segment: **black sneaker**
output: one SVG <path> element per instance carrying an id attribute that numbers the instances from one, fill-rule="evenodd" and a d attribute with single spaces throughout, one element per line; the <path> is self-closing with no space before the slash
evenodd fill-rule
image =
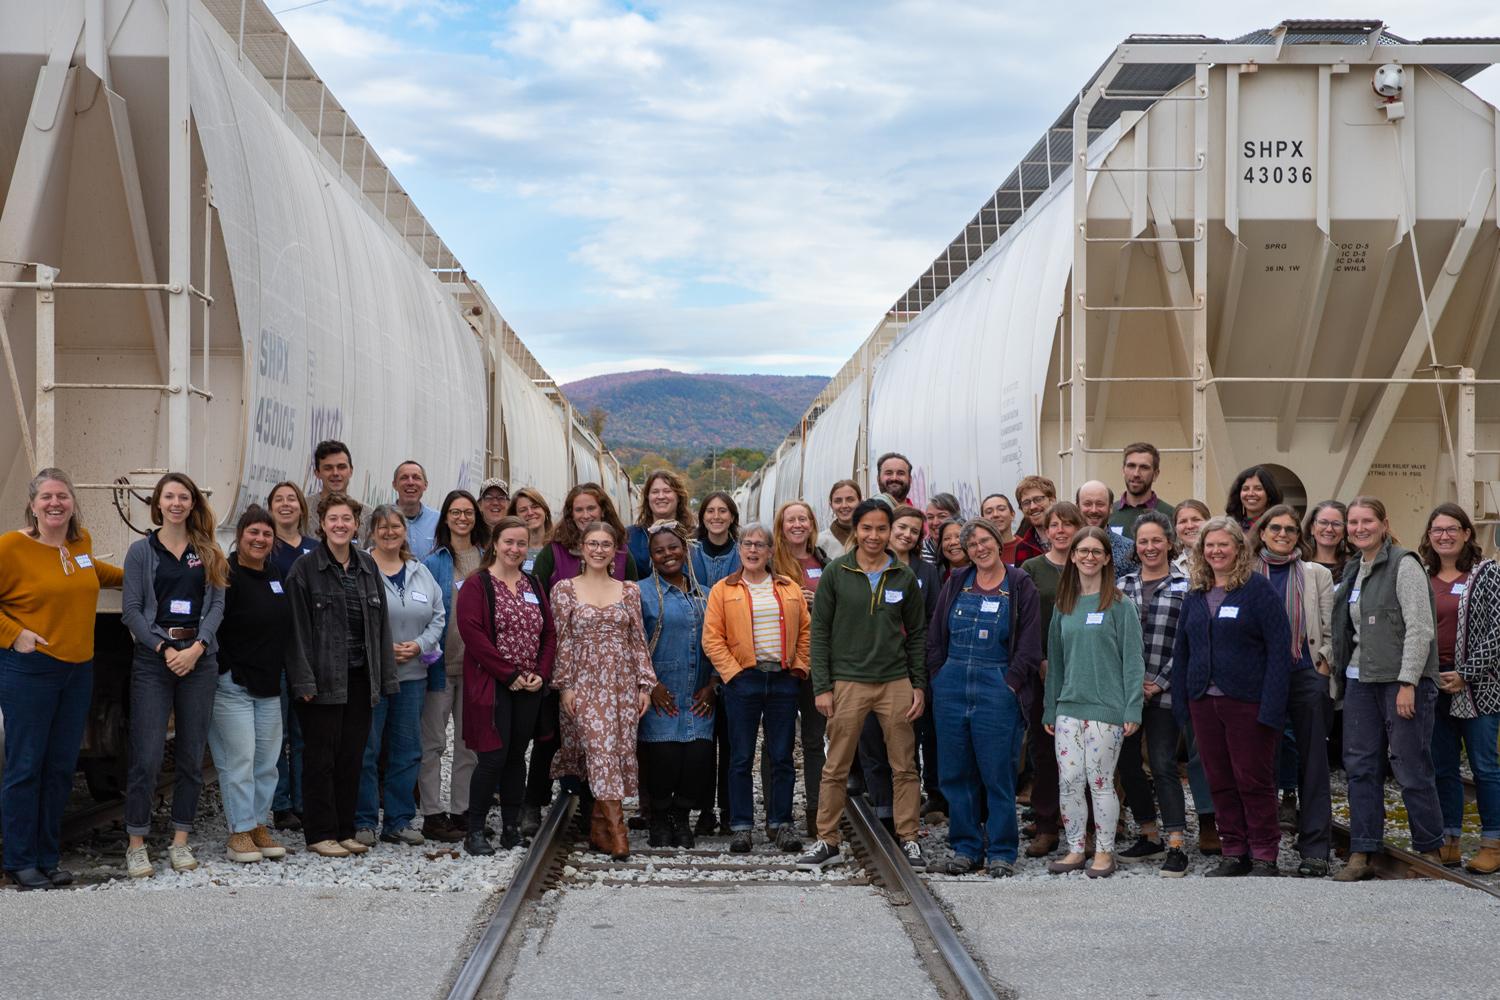
<path id="1" fill-rule="evenodd" d="M 1275 861 L 1271 861 L 1260 859 L 1254 859 L 1251 864 L 1251 869 L 1249 875 L 1257 877 L 1279 877 L 1281 873 Z"/>
<path id="2" fill-rule="evenodd" d="M 1166 853 L 1166 849 L 1161 842 L 1152 840 L 1144 836 L 1140 836 L 1132 846 L 1115 854 L 1115 858 L 1122 863 L 1130 864 L 1160 858 Z"/>
<path id="3" fill-rule="evenodd" d="M 1168 878 L 1179 878 L 1184 876 L 1188 869 L 1189 863 L 1185 852 L 1178 848 L 1169 848 L 1160 870 L 1161 877 Z"/>
<path id="4" fill-rule="evenodd" d="M 920 844 L 913 840 L 902 843 L 902 854 L 914 871 L 925 871 L 927 863 Z"/>
<path id="5" fill-rule="evenodd" d="M 273 826 L 279 830 L 300 830 L 302 826 L 301 818 L 297 813 L 291 810 L 276 810 L 273 815 Z"/>
<path id="6" fill-rule="evenodd" d="M 934 870 L 941 874 L 952 875 L 964 875 L 972 873 L 975 867 L 974 861 L 964 855 L 955 855 L 936 863 Z"/>
<path id="7" fill-rule="evenodd" d="M 796 866 L 799 870 L 810 871 L 820 871 L 828 866 L 841 863 L 842 859 L 839 846 L 830 845 L 820 839 L 815 841 L 811 849 L 805 854 L 798 858 Z"/>
<path id="8" fill-rule="evenodd" d="M 1330 871 L 1330 866 L 1328 860 L 1315 858 L 1303 858 L 1298 866 L 1297 875 L 1304 878 L 1319 878 L 1326 877 Z"/>
<path id="9" fill-rule="evenodd" d="M 1000 860 L 990 861 L 988 868 L 988 873 L 991 878 L 1004 878 L 1016 875 L 1016 868 L 1013 863 Z"/>
<path id="10" fill-rule="evenodd" d="M 464 851 L 471 856 L 490 856 L 496 853 L 482 832 L 475 832 L 467 835 L 464 839 Z"/>
<path id="11" fill-rule="evenodd" d="M 710 809 L 704 809 L 699 814 L 694 829 L 696 836 L 713 836 L 717 828 L 717 822 L 714 811 Z"/>
<path id="12" fill-rule="evenodd" d="M 802 849 L 802 840 L 791 823 L 779 825 L 775 833 L 774 842 L 777 851 L 788 854 L 794 854 Z"/>
<path id="13" fill-rule="evenodd" d="M 753 832 L 749 830 L 741 830 L 733 833 L 729 849 L 731 853 L 743 854 L 751 852 L 753 845 Z"/>
<path id="14" fill-rule="evenodd" d="M 1207 872 L 1205 877 L 1239 877 L 1249 875 L 1252 870 L 1252 863 L 1248 857 L 1239 857 L 1224 855 L 1217 867 Z"/>

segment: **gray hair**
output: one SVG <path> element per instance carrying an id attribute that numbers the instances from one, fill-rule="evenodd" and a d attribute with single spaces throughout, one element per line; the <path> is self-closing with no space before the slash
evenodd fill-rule
<path id="1" fill-rule="evenodd" d="M 966 553 L 975 533 L 979 531 L 985 531 L 993 537 L 997 546 L 1003 550 L 1004 543 L 997 526 L 987 519 L 980 517 L 969 519 L 962 527 L 959 538 L 961 547 Z"/>
<path id="2" fill-rule="evenodd" d="M 40 533 L 39 523 L 32 507 L 44 483 L 51 481 L 59 482 L 65 486 L 73 500 L 73 510 L 68 523 L 66 537 L 68 542 L 77 541 L 82 537 L 83 529 L 76 488 L 67 473 L 57 467 L 48 467 L 40 470 L 28 483 L 28 497 L 24 514 L 24 518 L 30 532 L 37 537 Z"/>
<path id="3" fill-rule="evenodd" d="M 1130 536 L 1133 543 L 1142 524 L 1154 524 L 1161 528 L 1169 545 L 1169 560 L 1177 555 L 1179 551 L 1179 547 L 1174 528 L 1167 516 L 1155 510 L 1148 510 L 1137 517 L 1131 528 Z"/>
<path id="4" fill-rule="evenodd" d="M 932 495 L 928 498 L 928 503 L 951 514 L 956 515 L 960 514 L 960 503 L 952 493 L 940 492 Z"/>
<path id="5" fill-rule="evenodd" d="M 774 537 L 770 528 L 761 521 L 753 521 L 740 528 L 738 542 L 742 542 L 751 535 L 758 535 L 769 545 L 774 544 Z"/>
<path id="6" fill-rule="evenodd" d="M 381 504 L 374 508 L 370 515 L 369 522 L 369 527 L 371 538 L 369 548 L 372 552 L 376 548 L 374 538 L 377 529 L 383 522 L 392 521 L 399 523 L 405 529 L 409 528 L 405 515 L 393 504 Z M 405 537 L 399 551 L 399 557 L 403 565 L 414 558 L 409 546 L 409 537 Z"/>

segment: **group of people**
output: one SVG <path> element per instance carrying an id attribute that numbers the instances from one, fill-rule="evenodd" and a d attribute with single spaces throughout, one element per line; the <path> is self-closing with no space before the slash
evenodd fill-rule
<path id="1" fill-rule="evenodd" d="M 696 836 L 727 832 L 733 853 L 751 852 L 757 832 L 812 871 L 841 861 L 839 824 L 850 787 L 865 793 L 915 868 L 1012 875 L 1022 843 L 1053 872 L 1109 877 L 1120 863 L 1159 862 L 1163 877 L 1187 873 L 1188 813 L 1178 764 L 1185 759 L 1200 852 L 1223 856 L 1209 876 L 1275 875 L 1283 822 L 1295 826 L 1300 876 L 1330 873 L 1330 728 L 1347 775 L 1352 855 L 1337 880 L 1368 878 L 1383 839 L 1386 770 L 1400 783 L 1415 849 L 1441 864 L 1460 865 L 1465 749 L 1477 789 L 1483 839 L 1470 869 L 1500 871 L 1500 673 L 1500 577 L 1461 507 L 1439 504 L 1415 550 L 1399 546 L 1378 498 L 1320 502 L 1300 517 L 1262 466 L 1241 473 L 1218 516 L 1199 499 L 1169 505 L 1154 494 L 1160 453 L 1147 442 L 1124 448 L 1120 497 L 1104 482 L 1085 482 L 1070 501 L 1039 475 L 985 498 L 967 521 L 950 493 L 910 506 L 911 462 L 892 452 L 877 462 L 878 493 L 867 497 L 852 479 L 833 485 L 824 531 L 807 501 L 783 502 L 770 524 L 742 523 L 732 496 L 714 491 L 695 505 L 673 471 L 651 472 L 629 527 L 597 484 L 574 486 L 556 519 L 541 493 L 493 479 L 426 506 L 426 470 L 411 460 L 394 470 L 394 501 L 367 512 L 347 491 L 354 464 L 347 445 L 329 440 L 315 449 L 316 505 L 289 481 L 239 516 L 230 552 L 220 550 L 207 497 L 181 472 L 163 475 L 149 499 L 154 530 L 129 547 L 122 568 L 95 560 L 68 475 L 46 468 L 31 481 L 25 528 L 0 536 L 0 708 L 5 718 L 4 869 L 20 889 L 67 885 L 57 842 L 91 698 L 94 611 L 100 587 L 122 587 L 123 621 L 133 639 L 126 867 L 133 878 L 155 873 L 147 844 L 169 717 L 175 720 L 171 868 L 198 867 L 190 845 L 207 747 L 217 768 L 233 862 L 252 863 L 286 854 L 272 829 L 302 829 L 309 851 L 328 858 L 363 854 L 379 843 L 461 842 L 470 855 L 495 853 L 491 815 L 498 801 L 500 849 L 527 845 L 556 781 L 580 795 L 590 843 L 618 859 L 629 855 L 628 826 L 643 825 L 653 846 L 694 847 Z M 923 812 L 947 814 L 949 852 L 929 861 L 918 838 Z M 799 736 L 806 813 L 793 816 Z M 1138 834 L 1117 851 L 1123 800 Z M 624 800 L 639 796 L 639 814 L 626 821 Z M 1035 816 L 1023 832 L 1018 802 Z"/>

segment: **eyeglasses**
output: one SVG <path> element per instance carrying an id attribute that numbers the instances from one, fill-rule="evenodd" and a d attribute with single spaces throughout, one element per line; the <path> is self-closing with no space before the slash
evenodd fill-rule
<path id="1" fill-rule="evenodd" d="M 1284 534 L 1295 535 L 1300 533 L 1300 529 L 1294 525 L 1279 525 L 1273 524 L 1267 526 L 1265 530 L 1271 534 L 1279 535 Z"/>
<path id="2" fill-rule="evenodd" d="M 1314 527 L 1321 530 L 1344 529 L 1344 522 L 1340 520 L 1333 520 L 1319 519 L 1314 522 Z"/>
<path id="3" fill-rule="evenodd" d="M 491 505 L 498 504 L 502 505 L 506 503 L 508 499 L 505 495 L 491 494 L 480 499 L 481 504 Z"/>
<path id="4" fill-rule="evenodd" d="M 1019 506 L 1023 509 L 1028 509 L 1045 506 L 1048 498 L 1044 495 L 1036 495 L 1019 500 Z"/>
<path id="5" fill-rule="evenodd" d="M 475 517 L 475 512 L 472 510 L 451 509 L 448 514 L 449 519 L 473 520 Z"/>
<path id="6" fill-rule="evenodd" d="M 65 576 L 70 576 L 76 571 L 77 567 L 66 547 L 60 546 L 58 547 L 62 569 Z"/>
<path id="7" fill-rule="evenodd" d="M 584 548 L 594 551 L 605 551 L 613 549 L 615 545 L 614 541 L 604 540 L 588 540 L 583 543 Z"/>
<path id="8" fill-rule="evenodd" d="M 1460 527 L 1434 527 L 1429 528 L 1428 532 L 1431 537 L 1457 537 L 1464 529 Z"/>
<path id="9" fill-rule="evenodd" d="M 763 541 L 746 540 L 741 542 L 740 546 L 742 550 L 748 550 L 752 551 L 768 549 L 770 547 L 769 544 Z"/>
<path id="10" fill-rule="evenodd" d="M 1080 558 L 1089 559 L 1101 559 L 1107 555 L 1103 549 L 1090 547 L 1086 548 L 1081 547 L 1074 550 L 1075 555 Z"/>

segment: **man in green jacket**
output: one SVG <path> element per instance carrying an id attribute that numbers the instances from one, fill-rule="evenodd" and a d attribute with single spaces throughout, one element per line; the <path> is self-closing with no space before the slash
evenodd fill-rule
<path id="1" fill-rule="evenodd" d="M 926 682 L 924 600 L 914 572 L 887 551 L 893 514 L 883 503 L 871 499 L 859 504 L 852 517 L 856 548 L 831 562 L 823 571 L 812 610 L 811 673 L 816 709 L 827 718 L 827 756 L 822 774 L 817 820 L 818 842 L 796 863 L 803 870 L 818 870 L 841 861 L 839 824 L 846 802 L 846 781 L 866 716 L 874 712 L 883 730 L 892 775 L 894 824 L 905 855 L 914 868 L 926 867 L 917 839 L 920 802 L 913 723 L 923 713 Z"/>

